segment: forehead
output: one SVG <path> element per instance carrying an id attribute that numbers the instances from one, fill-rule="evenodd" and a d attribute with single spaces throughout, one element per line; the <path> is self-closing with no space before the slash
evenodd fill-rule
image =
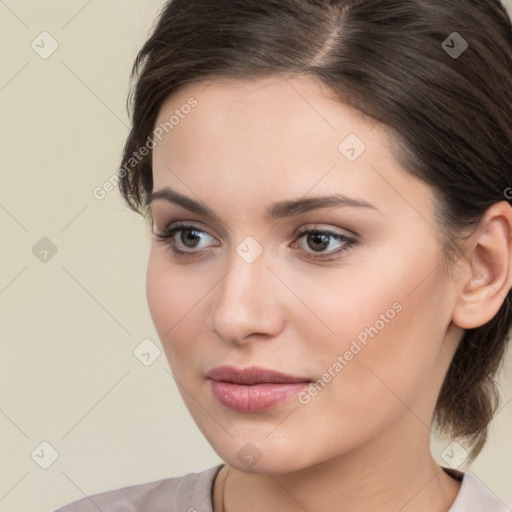
<path id="1" fill-rule="evenodd" d="M 298 74 L 286 77 L 278 75 L 251 80 L 244 80 L 222 77 L 184 86 L 165 101 L 160 110 L 156 125 L 164 123 L 169 120 L 170 114 L 184 109 L 190 112 L 183 117 L 191 120 L 174 126 L 169 136 L 177 140 L 190 135 L 186 125 L 194 124 L 194 129 L 200 129 L 201 136 L 206 137 L 226 138 L 249 142 L 255 138 L 269 142 L 274 141 L 272 148 L 291 139 L 299 140 L 306 138 L 313 140 L 321 138 L 328 144 L 338 139 L 343 133 L 349 130 L 363 137 L 367 131 L 375 126 L 375 121 L 364 117 L 360 112 L 345 105 L 334 98 L 332 91 L 312 77 Z M 187 104 L 193 98 L 198 104 L 192 109 L 188 109 Z M 265 154 L 265 148 L 260 148 L 258 153 Z"/>
<path id="2" fill-rule="evenodd" d="M 221 188 L 225 196 L 244 197 L 246 206 L 250 197 L 281 199 L 334 191 L 365 198 L 384 211 L 416 208 L 430 212 L 432 200 L 430 187 L 404 171 L 394 159 L 391 152 L 392 139 L 387 128 L 336 99 L 330 90 L 311 77 L 296 74 L 292 77 L 274 76 L 251 81 L 225 78 L 185 85 L 163 103 L 155 126 L 165 126 L 174 115 L 173 127 L 165 131 L 153 151 L 154 191 L 167 185 L 186 193 L 185 182 L 198 194 L 213 196 L 208 190 L 212 183 Z"/>

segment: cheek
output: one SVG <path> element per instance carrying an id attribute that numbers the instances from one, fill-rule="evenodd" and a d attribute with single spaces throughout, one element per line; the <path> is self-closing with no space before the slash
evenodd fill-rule
<path id="1" fill-rule="evenodd" d="M 172 277 L 170 272 L 165 269 L 156 253 L 157 251 L 152 246 L 149 259 L 146 276 L 146 296 L 149 309 L 153 322 L 162 342 L 163 342 L 162 335 L 166 330 L 172 328 L 171 316 L 175 316 L 179 304 L 176 299 L 178 294 L 176 279 Z"/>
<path id="2" fill-rule="evenodd" d="M 146 293 L 147 301 L 152 320 L 170 364 L 178 356 L 182 358 L 191 355 L 195 348 L 189 341 L 196 337 L 197 329 L 204 324 L 204 317 L 200 322 L 201 308 L 201 301 L 205 298 L 213 284 L 205 274 L 204 279 L 191 279 L 189 273 L 171 264 L 161 248 L 157 247 L 152 247 L 149 258 L 146 276 Z"/>
<path id="3" fill-rule="evenodd" d="M 320 380 L 318 388 L 327 401 L 338 403 L 345 410 L 357 411 L 370 410 L 380 403 L 387 410 L 403 407 L 402 401 L 411 404 L 423 391 L 421 387 L 436 380 L 428 378 L 437 372 L 437 359 L 443 338 L 446 310 L 443 305 L 443 284 L 436 266 L 438 254 L 434 244 L 423 248 L 411 246 L 397 258 L 396 253 L 375 261 L 373 266 L 361 264 L 356 273 L 348 269 L 331 279 L 315 277 L 296 279 L 298 293 L 307 298 L 307 304 L 315 314 L 296 316 L 295 321 L 303 340 L 307 341 L 312 371 Z"/>

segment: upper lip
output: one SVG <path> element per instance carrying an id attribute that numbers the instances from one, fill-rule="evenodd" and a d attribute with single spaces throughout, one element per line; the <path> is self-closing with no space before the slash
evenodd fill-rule
<path id="1" fill-rule="evenodd" d="M 225 365 L 216 367 L 208 371 L 206 375 L 213 380 L 230 382 L 240 384 L 276 383 L 310 382 L 310 379 L 289 375 L 273 370 L 255 366 L 243 368 L 238 368 L 231 366 Z"/>

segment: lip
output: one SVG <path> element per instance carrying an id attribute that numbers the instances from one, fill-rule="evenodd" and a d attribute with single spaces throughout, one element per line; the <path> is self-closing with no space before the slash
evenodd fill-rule
<path id="1" fill-rule="evenodd" d="M 246 385 L 268 383 L 285 383 L 312 382 L 307 378 L 290 375 L 277 371 L 256 366 L 242 368 L 238 368 L 228 365 L 224 365 L 213 368 L 206 373 L 206 376 L 216 381 L 222 381 Z"/>
<path id="2" fill-rule="evenodd" d="M 210 387 L 215 398 L 223 405 L 229 409 L 238 412 L 259 412 L 276 407 L 290 399 L 313 381 L 304 377 L 293 376 L 272 370 L 255 366 L 244 368 L 237 368 L 225 365 L 213 368 L 206 373 L 210 381 Z"/>

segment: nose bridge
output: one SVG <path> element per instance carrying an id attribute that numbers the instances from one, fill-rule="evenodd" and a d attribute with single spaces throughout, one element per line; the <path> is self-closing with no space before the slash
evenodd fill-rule
<path id="1" fill-rule="evenodd" d="M 280 311 L 276 299 L 276 294 L 271 292 L 277 284 L 276 278 L 267 267 L 267 260 L 261 246 L 253 239 L 248 238 L 239 244 L 233 251 L 229 258 L 228 269 L 218 286 L 210 317 L 210 328 L 227 341 L 242 341 L 247 335 L 254 333 L 275 334 L 280 326 Z"/>
<path id="2" fill-rule="evenodd" d="M 256 256 L 252 247 L 244 253 L 243 249 L 248 249 L 241 243 L 233 252 L 229 260 L 229 271 L 225 276 L 220 286 L 219 295 L 219 303 L 231 306 L 237 305 L 246 307 L 248 302 L 252 300 L 251 308 L 257 306 L 256 303 L 262 299 L 266 289 L 265 283 L 271 276 L 265 274 L 271 274 L 266 266 L 266 259 L 262 253 Z"/>

